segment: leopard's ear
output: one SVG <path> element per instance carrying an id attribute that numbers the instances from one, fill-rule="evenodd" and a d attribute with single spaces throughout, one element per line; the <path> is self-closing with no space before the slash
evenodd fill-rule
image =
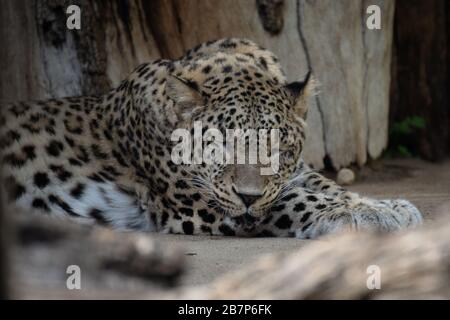
<path id="1" fill-rule="evenodd" d="M 204 100 L 201 94 L 197 83 L 173 75 L 169 75 L 167 79 L 166 86 L 166 92 L 170 99 L 174 100 L 174 108 L 175 112 L 179 118 L 184 119 L 189 119 L 192 113 L 195 108 L 204 105 Z"/>
<path id="2" fill-rule="evenodd" d="M 291 82 L 285 86 L 285 90 L 287 91 L 291 98 L 291 102 L 293 110 L 297 115 L 304 119 L 306 118 L 307 110 L 307 98 L 311 96 L 316 94 L 316 82 L 312 76 L 309 70 L 304 79 L 300 81 Z"/>

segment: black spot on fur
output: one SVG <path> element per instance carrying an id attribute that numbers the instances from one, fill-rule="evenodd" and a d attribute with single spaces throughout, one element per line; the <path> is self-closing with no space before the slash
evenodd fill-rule
<path id="1" fill-rule="evenodd" d="M 94 156 L 98 159 L 103 160 L 108 159 L 108 154 L 102 151 L 99 145 L 93 144 L 92 146 L 91 144 L 91 149 Z"/>
<path id="2" fill-rule="evenodd" d="M 222 224 L 219 226 L 219 230 L 223 235 L 228 236 L 235 236 L 235 231 L 231 229 L 228 225 Z"/>
<path id="3" fill-rule="evenodd" d="M 65 139 L 66 141 L 70 147 L 74 147 L 75 145 L 75 144 L 74 140 L 66 136 L 65 135 Z"/>
<path id="4" fill-rule="evenodd" d="M 71 165 L 78 166 L 82 166 L 82 162 L 74 158 L 69 158 L 69 162 Z"/>
<path id="5" fill-rule="evenodd" d="M 68 171 L 62 166 L 54 165 L 50 165 L 50 169 L 55 173 L 57 177 L 60 181 L 64 182 L 71 178 L 72 177 L 72 173 Z"/>
<path id="6" fill-rule="evenodd" d="M 49 212 L 50 210 L 46 202 L 41 198 L 35 198 L 32 203 L 32 207 L 38 209 L 45 210 L 43 211 Z"/>
<path id="7" fill-rule="evenodd" d="M 161 225 L 164 227 L 167 223 L 169 216 L 168 212 L 167 211 L 163 211 L 162 214 L 161 221 Z"/>
<path id="8" fill-rule="evenodd" d="M 186 80 L 186 84 L 191 88 L 196 91 L 199 91 L 199 86 L 196 82 L 192 80 L 188 80 L 187 82 Z"/>
<path id="9" fill-rule="evenodd" d="M 208 74 L 211 70 L 213 68 L 209 65 L 208 65 L 206 66 L 202 69 L 202 71 L 204 74 Z"/>
<path id="10" fill-rule="evenodd" d="M 312 222 L 311 222 L 307 224 L 302 227 L 301 231 L 303 232 L 307 230 L 312 224 Z"/>
<path id="11" fill-rule="evenodd" d="M 296 204 L 293 209 L 296 212 L 300 212 L 306 209 L 306 205 L 304 203 L 300 202 Z"/>
<path id="12" fill-rule="evenodd" d="M 201 195 L 199 193 L 195 193 L 191 195 L 191 199 L 193 199 L 195 201 L 199 201 L 201 199 Z"/>
<path id="13" fill-rule="evenodd" d="M 287 202 L 288 201 L 289 201 L 297 197 L 299 195 L 295 193 L 291 193 L 289 194 L 284 197 L 283 198 L 282 200 Z"/>
<path id="14" fill-rule="evenodd" d="M 281 211 L 285 209 L 285 205 L 284 204 L 280 204 L 280 205 L 273 206 L 271 209 L 272 212 L 277 212 Z"/>
<path id="15" fill-rule="evenodd" d="M 34 175 L 34 183 L 38 188 L 42 189 L 44 188 L 48 185 L 50 181 L 48 177 L 47 173 L 41 172 L 39 172 Z"/>
<path id="16" fill-rule="evenodd" d="M 107 172 L 112 175 L 116 177 L 121 175 L 122 174 L 118 171 L 112 166 L 104 166 L 103 169 L 106 173 Z"/>
<path id="17" fill-rule="evenodd" d="M 209 223 L 214 223 L 216 218 L 215 219 L 215 215 L 213 214 L 208 213 L 208 211 L 204 209 L 198 211 L 198 214 L 204 222 Z"/>
<path id="18" fill-rule="evenodd" d="M 193 210 L 189 208 L 183 208 L 185 207 L 179 209 L 179 210 L 182 214 L 192 217 L 193 215 Z"/>
<path id="19" fill-rule="evenodd" d="M 104 216 L 102 211 L 96 208 L 90 209 L 89 216 L 95 219 L 99 224 L 103 225 L 107 224 L 107 222 Z"/>
<path id="20" fill-rule="evenodd" d="M 107 172 L 103 170 L 101 171 L 99 171 L 98 174 L 103 178 L 109 181 L 115 181 L 115 178 L 112 176 Z"/>
<path id="21" fill-rule="evenodd" d="M 275 227 L 276 226 L 280 229 L 287 229 L 291 227 L 293 221 L 291 220 L 287 214 L 284 214 L 286 215 L 282 215 L 275 223 Z"/>
<path id="22" fill-rule="evenodd" d="M 186 199 L 188 198 L 184 199 L 180 202 L 184 203 L 182 204 L 188 206 L 192 206 L 193 204 L 193 200 L 191 199 Z"/>
<path id="23" fill-rule="evenodd" d="M 70 192 L 71 196 L 77 199 L 81 198 L 83 194 L 85 187 L 85 185 L 81 183 L 78 183 Z"/>
<path id="24" fill-rule="evenodd" d="M 324 204 L 320 204 L 315 207 L 315 208 L 319 210 L 325 209 L 326 207 L 326 205 Z"/>
<path id="25" fill-rule="evenodd" d="M 75 212 L 73 210 L 69 205 L 58 197 L 54 195 L 49 195 L 48 198 L 48 200 L 52 203 L 57 205 L 66 212 L 70 215 L 73 216 L 78 217 L 79 215 Z"/>
<path id="26" fill-rule="evenodd" d="M 188 235 L 192 235 L 194 230 L 194 226 L 192 222 L 190 221 L 184 221 L 182 224 L 183 232 Z"/>
<path id="27" fill-rule="evenodd" d="M 188 184 L 185 181 L 181 180 L 177 180 L 177 182 L 175 184 L 176 188 L 181 189 L 185 189 L 189 188 Z"/>
<path id="28" fill-rule="evenodd" d="M 60 155 L 61 151 L 63 151 L 64 147 L 64 146 L 61 142 L 54 140 L 52 140 L 46 148 L 47 153 L 52 156 L 57 157 Z"/>
<path id="29" fill-rule="evenodd" d="M 312 212 L 306 212 L 302 217 L 300 221 L 301 223 L 302 221 L 302 223 L 307 221 L 310 216 L 311 216 Z"/>
<path id="30" fill-rule="evenodd" d="M 268 69 L 267 62 L 263 57 L 260 57 L 259 60 L 260 63 L 265 70 L 266 70 Z"/>
<path id="31" fill-rule="evenodd" d="M 25 154 L 27 156 L 28 160 L 32 160 L 36 158 L 35 150 L 35 146 L 29 145 L 22 147 L 22 150 Z"/>
<path id="32" fill-rule="evenodd" d="M 159 193 L 163 194 L 167 192 L 169 186 L 168 183 L 160 178 L 158 178 L 156 182 L 156 187 Z"/>
<path id="33" fill-rule="evenodd" d="M 90 179 L 96 182 L 105 182 L 105 181 L 102 177 L 95 173 L 87 177 Z"/>
<path id="34" fill-rule="evenodd" d="M 313 202 L 314 202 L 318 201 L 317 197 L 313 196 L 314 195 L 309 195 L 308 197 L 307 195 L 307 200 Z"/>

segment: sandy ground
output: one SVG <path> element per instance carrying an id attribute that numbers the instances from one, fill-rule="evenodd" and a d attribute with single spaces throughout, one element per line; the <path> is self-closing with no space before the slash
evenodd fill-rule
<path id="1" fill-rule="evenodd" d="M 358 178 L 356 183 L 348 188 L 353 191 L 377 198 L 405 198 L 413 202 L 423 213 L 426 221 L 433 219 L 433 215 L 443 203 L 450 201 L 450 159 L 439 164 L 435 164 L 413 159 L 403 160 L 386 160 L 381 163 L 374 163 L 358 172 Z M 308 241 L 289 238 L 267 238 L 249 239 L 245 238 L 211 237 L 168 235 L 156 235 L 157 238 L 171 245 L 180 246 L 185 250 L 188 263 L 187 272 L 182 280 L 182 284 L 191 285 L 206 284 L 218 276 L 236 269 L 263 254 L 292 251 L 308 243 Z"/>

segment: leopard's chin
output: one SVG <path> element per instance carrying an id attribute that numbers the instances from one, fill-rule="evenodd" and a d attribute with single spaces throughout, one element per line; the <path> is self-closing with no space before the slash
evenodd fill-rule
<path id="1" fill-rule="evenodd" d="M 232 217 L 232 219 L 236 224 L 238 226 L 248 229 L 250 229 L 257 226 L 259 222 L 259 219 L 253 216 L 248 213 L 245 213 L 238 216 Z"/>
<path id="2" fill-rule="evenodd" d="M 218 212 L 229 218 L 238 225 L 249 227 L 250 226 L 256 226 L 268 216 L 270 212 L 270 209 L 265 209 L 268 207 L 260 208 L 254 208 L 238 207 L 238 206 L 231 208 L 224 204 L 222 204 L 217 200 L 215 200 L 216 205 L 214 206 Z"/>
<path id="3" fill-rule="evenodd" d="M 233 216 L 233 217 L 229 216 L 234 222 L 236 225 L 241 227 L 248 231 L 249 230 L 253 229 L 261 224 L 269 215 L 269 211 L 267 210 L 260 210 L 257 212 L 249 212 L 248 210 L 242 214 Z"/>

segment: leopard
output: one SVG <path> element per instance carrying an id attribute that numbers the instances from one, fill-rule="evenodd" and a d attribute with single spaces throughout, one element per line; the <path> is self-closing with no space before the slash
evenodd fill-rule
<path id="1" fill-rule="evenodd" d="M 394 232 L 421 225 L 423 218 L 418 208 L 406 199 L 374 199 L 349 191 L 315 170 L 303 160 L 308 106 L 312 97 L 317 94 L 315 77 L 310 71 L 298 81 L 289 82 L 275 54 L 248 39 L 227 38 L 202 43 L 176 59 L 161 59 L 139 65 L 124 81 L 103 95 L 60 98 L 42 101 L 9 103 L 3 106 L 0 118 L 0 145 L 3 183 L 8 201 L 30 214 L 42 214 L 90 225 L 101 225 L 118 230 L 168 233 L 192 235 L 252 237 L 295 237 L 301 239 L 312 239 L 346 230 L 377 232 Z M 245 142 L 248 129 L 278 130 L 279 136 L 278 150 L 279 168 L 271 174 L 261 175 L 263 163 L 175 163 L 173 156 L 173 132 L 181 128 L 193 133 L 195 123 L 201 121 L 204 130 L 215 128 L 220 132 L 240 129 Z M 202 141 L 205 147 L 215 141 Z"/>

